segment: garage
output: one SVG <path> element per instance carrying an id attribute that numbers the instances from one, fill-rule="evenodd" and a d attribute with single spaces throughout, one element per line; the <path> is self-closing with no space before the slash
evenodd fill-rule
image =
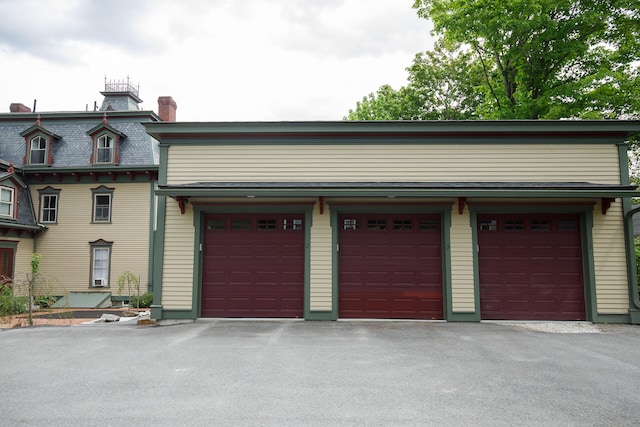
<path id="1" fill-rule="evenodd" d="M 248 213 L 244 214 L 206 214 L 205 219 L 201 317 L 219 317 L 292 318 L 303 317 L 304 279 L 304 214 L 265 214 Z"/>
<path id="2" fill-rule="evenodd" d="M 441 218 L 439 214 L 340 214 L 339 219 L 339 245 L 338 249 L 339 267 L 339 305 L 338 314 L 340 318 L 443 319 L 443 302 Z"/>
<path id="3" fill-rule="evenodd" d="M 479 281 L 481 318 L 495 320 L 585 320 L 585 306 L 580 218 L 576 215 L 479 214 L 477 218 L 479 253 Z"/>

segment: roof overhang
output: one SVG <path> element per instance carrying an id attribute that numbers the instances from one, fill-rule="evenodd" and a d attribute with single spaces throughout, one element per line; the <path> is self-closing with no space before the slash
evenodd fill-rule
<path id="1" fill-rule="evenodd" d="M 374 137 L 404 140 L 411 138 L 444 138 L 449 140 L 453 138 L 461 138 L 467 141 L 475 139 L 494 138 L 568 138 L 618 140 L 623 141 L 633 135 L 640 133 L 640 121 L 612 120 L 514 120 L 488 121 L 455 121 L 324 121 L 302 122 L 167 122 L 143 123 L 148 133 L 162 143 L 189 143 L 199 139 L 247 139 L 257 142 L 261 141 L 268 142 L 272 139 L 283 140 L 334 140 L 344 138 L 352 141 L 361 138 L 370 138 Z"/>
<path id="2" fill-rule="evenodd" d="M 156 191 L 156 195 L 175 197 L 317 197 L 429 197 L 533 198 L 597 198 L 640 197 L 640 193 L 635 186 L 578 182 L 298 182 L 294 183 L 286 182 L 194 182 L 194 183 L 174 185 L 159 185 Z"/>

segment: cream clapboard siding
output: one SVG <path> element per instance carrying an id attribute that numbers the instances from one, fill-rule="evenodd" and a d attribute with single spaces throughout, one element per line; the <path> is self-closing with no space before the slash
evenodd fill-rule
<path id="1" fill-rule="evenodd" d="M 192 309 L 194 252 L 195 232 L 193 224 L 193 211 L 191 204 L 187 204 L 185 214 L 181 214 L 177 203 L 172 199 L 166 198 L 166 214 L 164 248 L 162 284 L 162 301 L 164 309 Z"/>
<path id="2" fill-rule="evenodd" d="M 617 198 L 605 215 L 601 214 L 601 203 L 594 207 L 593 245 L 597 303 L 597 310 L 599 314 L 628 314 L 629 306 L 628 281 L 625 249 L 624 228 L 622 214 L 622 202 Z"/>
<path id="3" fill-rule="evenodd" d="M 451 265 L 452 307 L 452 312 L 475 312 L 475 305 L 473 255 L 473 248 L 472 229 L 470 225 L 470 217 L 468 208 L 465 209 L 461 216 L 458 212 L 458 205 L 456 204 L 453 209 L 451 219 L 450 242 Z"/>
<path id="4" fill-rule="evenodd" d="M 37 238 L 37 250 L 42 256 L 40 272 L 51 282 L 55 295 L 63 295 L 68 291 L 83 292 L 92 291 L 101 292 L 110 291 L 114 297 L 119 294 L 118 277 L 127 270 L 140 277 L 140 292 L 146 292 L 148 287 L 149 233 L 151 183 L 107 183 L 105 187 L 116 188 L 113 194 L 112 219 L 111 224 L 91 224 L 93 201 L 92 190 L 102 184 L 69 184 L 51 185 L 60 191 L 57 224 L 45 224 L 49 229 Z M 91 263 L 90 243 L 101 239 L 112 243 L 109 288 L 89 288 Z M 40 202 L 38 190 L 45 187 L 33 185 L 31 191 L 36 212 L 38 215 Z M 124 290 L 121 295 L 128 294 Z"/>
<path id="5" fill-rule="evenodd" d="M 0 239 L 0 243 L 17 243 L 16 251 L 14 255 L 13 286 L 14 289 L 17 293 L 26 295 L 28 291 L 27 282 L 27 274 L 31 275 L 31 256 L 33 253 L 33 239 L 27 238 L 5 238 Z"/>
<path id="6" fill-rule="evenodd" d="M 509 181 L 587 181 L 597 183 L 620 183 L 618 150 L 615 145 L 571 144 L 456 145 L 452 144 L 430 145 L 391 144 L 385 145 L 237 145 L 212 146 L 204 150 L 202 146 L 169 146 L 167 184 L 176 184 L 209 181 L 298 181 L 303 182 L 324 181 L 328 182 L 345 181 Z"/>
<path id="7" fill-rule="evenodd" d="M 310 232 L 310 311 L 332 311 L 332 236 L 329 206 L 325 205 L 323 214 L 320 214 L 320 206 L 317 202 L 313 211 L 313 223 Z"/>

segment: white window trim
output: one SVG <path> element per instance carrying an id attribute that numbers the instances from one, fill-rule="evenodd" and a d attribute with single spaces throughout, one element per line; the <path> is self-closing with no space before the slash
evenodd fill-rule
<path id="1" fill-rule="evenodd" d="M 40 194 L 40 223 L 58 223 L 58 214 L 59 194 L 46 193 L 48 194 Z M 52 208 L 46 208 L 49 211 L 54 211 L 55 218 L 53 221 L 45 219 L 45 209 L 44 199 L 48 197 L 55 197 L 55 206 Z"/>
<path id="2" fill-rule="evenodd" d="M 113 200 L 112 193 L 96 192 L 93 195 L 93 210 L 92 221 L 95 223 L 110 223 L 111 221 L 113 205 Z M 108 218 L 97 218 L 97 210 L 98 206 L 97 199 L 100 196 L 107 196 L 109 200 L 108 209 Z"/>
<path id="3" fill-rule="evenodd" d="M 111 164 L 115 163 L 115 154 L 116 138 L 109 133 L 104 133 L 96 137 L 95 148 L 95 153 L 94 164 Z M 100 146 L 101 140 L 106 138 L 110 138 L 111 144 L 109 148 L 110 152 L 109 161 L 100 161 Z"/>
<path id="4" fill-rule="evenodd" d="M 15 188 L 0 186 L 0 206 L 9 205 L 9 214 L 3 214 L 0 209 L 0 216 L 2 217 L 13 218 L 15 210 L 14 208 L 15 204 Z M 2 200 L 2 195 L 5 191 L 10 193 L 10 201 L 6 202 Z"/>
<path id="5" fill-rule="evenodd" d="M 29 140 L 29 144 L 28 163 L 30 165 L 47 165 L 48 163 L 49 139 L 42 135 L 39 134 L 34 136 Z M 35 163 L 32 160 L 32 155 L 34 151 L 44 151 L 43 161 Z M 41 139 L 45 141 L 45 146 L 43 150 L 39 148 L 36 150 L 33 149 L 33 144 L 35 140 L 39 140 Z"/>
<path id="6" fill-rule="evenodd" d="M 110 287 L 109 279 L 111 266 L 111 246 L 105 245 L 96 245 L 91 247 L 91 278 L 90 287 Z M 97 268 L 96 263 L 98 259 L 97 253 L 102 251 L 106 251 L 106 259 L 99 259 L 103 262 L 107 262 L 105 267 L 100 266 L 100 270 L 106 270 L 106 274 L 105 272 L 98 274 L 96 272 Z M 97 281 L 101 281 L 99 285 Z"/>

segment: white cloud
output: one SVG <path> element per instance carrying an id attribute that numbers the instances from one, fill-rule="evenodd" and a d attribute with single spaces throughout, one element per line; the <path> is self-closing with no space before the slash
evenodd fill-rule
<path id="1" fill-rule="evenodd" d="M 415 53 L 431 46 L 428 22 L 419 18 L 411 8 L 412 1 L 366 0 L 229 0 L 200 1 L 140 0 L 97 2 L 86 0 L 51 2 L 51 13 L 41 11 L 37 6 L 46 3 L 35 0 L 0 0 L 0 61 L 9 75 L 0 83 L 0 109 L 5 110 L 11 102 L 22 102 L 28 105 L 37 97 L 39 110 L 82 110 L 100 101 L 103 78 L 118 79 L 128 76 L 140 85 L 140 95 L 145 101 L 143 108 L 156 110 L 157 96 L 172 95 L 178 104 L 178 119 L 198 121 L 239 120 L 340 120 L 359 99 L 387 82 L 396 88 L 406 83 L 406 71 Z M 33 23 L 40 25 L 39 30 L 27 31 Z"/>

